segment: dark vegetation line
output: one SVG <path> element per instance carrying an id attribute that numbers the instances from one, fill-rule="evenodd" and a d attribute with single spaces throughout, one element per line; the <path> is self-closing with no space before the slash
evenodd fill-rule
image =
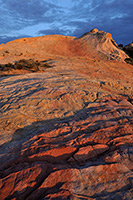
<path id="1" fill-rule="evenodd" d="M 0 71 L 1 71 L 5 72 L 3 71 L 18 70 L 28 70 L 30 72 L 34 72 L 43 71 L 44 69 L 52 67 L 52 66 L 48 64 L 45 60 L 43 61 L 37 61 L 39 60 L 34 61 L 33 59 L 27 59 L 29 60 L 24 59 L 20 59 L 22 60 L 17 61 L 13 64 L 14 63 L 0 64 Z"/>

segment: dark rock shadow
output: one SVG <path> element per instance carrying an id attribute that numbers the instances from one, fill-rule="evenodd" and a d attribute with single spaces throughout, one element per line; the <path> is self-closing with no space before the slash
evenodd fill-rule
<path id="1" fill-rule="evenodd" d="M 118 131 L 122 129 L 126 122 L 122 122 L 121 124 L 117 123 L 118 127 L 115 127 L 116 123 L 117 122 L 122 119 L 127 119 L 129 124 L 132 119 L 132 116 L 128 116 L 128 110 L 131 108 L 122 108 L 127 114 L 123 115 L 119 110 L 119 116 L 114 118 L 113 114 L 110 118 L 104 118 L 111 110 L 104 105 L 102 106 L 100 105 L 96 107 L 87 108 L 78 111 L 72 116 L 63 118 L 59 118 L 41 121 L 35 122 L 30 125 L 23 127 L 25 128 L 18 129 L 13 133 L 12 141 L 8 142 L 4 144 L 0 147 L 2 158 L 1 156 L 1 161 L 0 172 L 1 178 L 6 177 L 11 174 L 19 170 L 19 165 L 23 163 L 32 164 L 40 163 L 42 165 L 46 164 L 50 170 L 47 175 L 42 177 L 39 177 L 34 188 L 27 186 L 26 190 L 19 194 L 16 191 L 5 199 L 8 200 L 15 198 L 19 200 L 20 199 L 28 199 L 33 192 L 32 199 L 44 199 L 49 194 L 62 192 L 62 186 L 64 183 L 62 182 L 50 188 L 44 188 L 38 189 L 49 174 L 54 171 L 52 166 L 56 166 L 58 168 L 55 170 L 64 169 L 64 165 L 68 169 L 75 168 L 79 169 L 83 168 L 87 168 L 91 166 L 105 165 L 109 165 L 117 162 L 106 163 L 102 158 L 103 154 L 91 160 L 88 160 L 84 166 L 79 166 L 78 163 L 74 163 L 74 165 L 68 161 L 69 156 L 62 162 L 52 162 L 48 160 L 44 160 L 40 158 L 40 160 L 29 160 L 27 157 L 31 154 L 27 150 L 27 154 L 21 156 L 21 151 L 26 147 L 27 149 L 30 148 L 34 142 L 41 138 L 40 135 L 42 134 L 44 135 L 44 139 L 42 142 L 46 145 L 46 149 L 37 149 L 37 151 L 32 154 L 47 150 L 48 146 L 52 145 L 53 149 L 57 144 L 60 146 L 67 146 L 67 142 L 70 140 L 76 140 L 79 136 L 85 139 L 90 137 L 96 132 L 101 129 L 106 129 L 114 126 L 113 132 Z M 126 191 L 131 189 L 131 183 L 129 180 L 129 184 L 118 190 L 112 192 L 102 191 L 101 193 L 97 193 L 92 196 L 89 196 L 78 194 L 75 195 L 80 199 L 85 199 L 90 198 L 100 200 L 115 198 L 113 199 L 122 199 L 122 195 L 124 195 Z M 73 124 L 76 122 L 80 122 L 85 120 L 89 118 L 94 118 L 99 115 L 103 117 L 103 118 L 96 120 L 92 123 L 89 121 L 81 124 L 87 126 L 87 128 L 83 130 L 78 130 L 73 131 Z M 57 136 L 52 135 L 51 140 L 45 142 L 45 136 L 46 133 L 66 126 L 71 127 L 70 129 L 58 134 Z M 74 145 L 77 149 L 83 146 L 77 143 L 78 144 L 72 144 L 73 147 Z M 87 145 L 96 145 L 95 141 L 84 144 Z M 108 134 L 110 140 L 116 137 Z M 66 199 L 72 199 L 71 195 Z M 50 158 L 50 160 L 54 160 L 56 158 Z M 128 135 L 132 134 L 132 132 L 129 132 Z M 64 199 L 63 196 L 59 199 Z M 109 150 L 105 153 L 108 154 Z M 107 123 L 111 121 L 111 124 Z M 57 160 L 59 159 L 57 156 Z"/>
<path id="2" fill-rule="evenodd" d="M 45 137 L 45 133 L 62 128 L 66 126 L 70 127 L 70 129 L 58 134 L 57 136 L 52 135 L 54 136 L 51 137 L 51 141 L 45 143 L 45 139 L 42 141 L 44 144 L 56 146 L 58 144 L 61 146 L 66 146 L 67 142 L 70 140 L 76 140 L 80 135 L 80 137 L 85 139 L 90 137 L 96 132 L 101 129 L 101 130 L 105 130 L 109 128 L 114 127 L 113 131 L 120 132 L 123 128 L 126 123 L 130 124 L 130 121 L 132 121 L 132 116 L 128 116 L 128 114 L 123 115 L 123 113 L 119 113 L 119 117 L 112 117 L 105 119 L 104 118 L 111 110 L 109 109 L 105 110 L 105 104 L 104 106 L 92 107 L 87 109 L 83 109 L 78 111 L 72 116 L 63 118 L 59 118 L 35 122 L 30 125 L 26 126 L 23 128 L 17 129 L 12 136 L 12 141 L 5 143 L 4 144 L 0 146 L 1 151 L 1 155 L 8 155 L 12 152 L 12 157 L 8 156 L 9 158 L 8 162 L 9 161 L 16 157 L 20 156 L 19 154 L 20 150 L 22 150 L 24 144 L 26 144 L 27 148 L 31 148 L 30 147 L 34 142 L 40 138 L 40 136 L 38 135 L 44 134 L 44 138 Z M 82 123 L 83 126 L 88 126 L 83 130 L 78 130 L 73 131 L 73 126 L 72 124 L 76 122 L 76 123 L 86 119 L 90 117 L 90 118 L 94 118 L 99 115 L 103 117 L 103 119 L 101 119 L 95 120 L 92 124 L 90 120 L 90 122 Z M 111 134 L 107 136 L 111 140 L 116 137 L 123 136 L 123 134 L 119 134 L 118 136 L 112 136 Z M 94 145 L 97 143 L 93 141 L 89 143 L 84 144 L 86 145 L 84 146 L 91 144 L 89 145 Z M 129 112 L 127 111 L 131 109 L 124 109 L 123 107 L 122 111 Z M 126 121 L 122 121 L 120 125 L 119 120 L 124 120 L 122 119 L 126 119 Z M 132 135 L 131 131 L 128 135 Z M 36 140 L 33 136 L 37 136 Z M 39 148 L 36 153 L 40 151 L 40 150 Z M 4 160 L 7 158 L 4 156 Z M 42 151 L 45 151 L 45 149 L 41 150 Z M 78 148 L 79 148 L 77 144 L 76 146 Z M 117 122 L 117 126 L 116 128 L 116 124 Z M 1 159 L 3 159 L 3 156 L 2 157 Z"/>

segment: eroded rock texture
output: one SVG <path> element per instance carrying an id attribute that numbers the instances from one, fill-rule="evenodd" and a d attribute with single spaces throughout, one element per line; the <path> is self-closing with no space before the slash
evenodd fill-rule
<path id="1" fill-rule="evenodd" d="M 60 199 L 73 200 L 85 199 L 92 200 L 104 200 L 108 199 L 121 200 L 132 200 L 132 163 L 133 103 L 133 92 L 132 88 L 133 66 L 122 62 L 97 59 L 96 60 L 92 57 L 76 56 L 74 57 L 56 57 L 52 60 L 53 68 L 49 68 L 41 73 L 33 73 L 14 76 L 6 76 L 0 78 L 0 159 L 0 200 L 7 200 L 62 200 Z"/>

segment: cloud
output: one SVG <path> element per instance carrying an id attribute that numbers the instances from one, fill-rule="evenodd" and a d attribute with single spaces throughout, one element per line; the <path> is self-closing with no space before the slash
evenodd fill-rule
<path id="1" fill-rule="evenodd" d="M 3 0 L 2 3 L 5 9 L 6 9 L 10 12 L 8 13 L 17 20 L 31 21 L 35 23 L 36 22 L 44 20 L 44 16 L 45 18 L 47 16 L 47 19 L 50 17 L 50 12 L 48 17 L 47 12 L 51 11 L 51 12 L 56 10 L 55 9 L 59 10 L 60 8 L 59 6 L 55 6 L 55 5 L 50 3 L 46 1 L 30 0 L 26 1 L 28 0 L 7 0 L 5 1 Z M 17 17 L 19 18 L 16 18 Z"/>
<path id="2" fill-rule="evenodd" d="M 68 35 L 70 36 L 74 33 L 75 29 L 73 26 L 70 30 L 70 26 L 68 25 L 65 26 L 65 25 L 61 27 L 54 27 L 54 26 L 49 29 L 44 29 L 39 31 L 38 34 L 39 35 L 51 35 L 54 34 L 52 35 L 58 34 L 65 35 L 69 36 Z"/>
<path id="3" fill-rule="evenodd" d="M 24 35 L 30 35 L 34 36 L 46 34 L 59 34 L 79 36 L 95 27 L 99 29 L 104 31 L 111 32 L 118 43 L 127 43 L 133 41 L 132 36 L 133 28 L 132 24 L 133 18 L 132 12 L 133 8 L 132 0 L 95 0 L 69 0 L 65 1 L 59 0 L 13 0 L 1 0 L 0 11 L 1 12 L 0 19 L 0 25 L 1 27 L 0 32 L 0 36 L 5 35 L 8 37 L 14 37 Z"/>
<path id="4" fill-rule="evenodd" d="M 33 36 L 25 35 L 21 35 L 14 37 L 16 36 L 12 37 L 9 37 L 5 35 L 6 36 L 0 36 L 0 43 L 7 43 L 7 42 L 21 38 L 24 38 L 31 37 Z"/>
<path id="5" fill-rule="evenodd" d="M 11 32 L 25 28 L 25 27 L 35 25 L 42 22 L 45 24 L 46 23 L 52 23 L 58 20 L 58 16 L 63 12 L 62 8 L 46 1 L 30 0 L 6 0 L 7 1 L 2 0 L 0 8 L 1 15 L 0 16 L 0 21 L 5 23 L 1 24 L 2 29 L 0 31 L 1 35 L 3 31 L 7 33 L 10 31 Z"/>
<path id="6" fill-rule="evenodd" d="M 89 31 L 91 29 L 96 27 L 101 30 L 108 31 L 106 32 L 111 32 L 118 43 L 123 43 L 121 42 L 127 43 L 132 41 L 132 37 L 131 33 L 133 32 L 133 25 L 132 27 L 133 15 L 132 16 L 133 5 L 132 0 L 126 0 L 128 1 L 120 0 L 122 1 L 116 0 L 107 0 L 109 1 L 103 0 L 90 0 L 88 4 L 87 2 L 89 1 L 85 0 L 81 0 L 78 5 L 75 6 L 77 7 L 73 7 L 73 12 L 71 12 L 71 17 L 69 17 L 76 20 L 70 23 L 77 28 L 73 34 L 77 36 Z M 86 20 L 86 23 L 78 20 L 79 19 Z"/>

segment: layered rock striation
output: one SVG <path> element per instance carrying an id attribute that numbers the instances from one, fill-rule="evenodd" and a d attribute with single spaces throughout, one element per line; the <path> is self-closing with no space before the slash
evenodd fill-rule
<path id="1" fill-rule="evenodd" d="M 57 199 L 76 200 L 82 199 L 95 200 L 115 199 L 132 200 L 132 176 L 133 108 L 133 66 L 123 62 L 123 58 L 121 52 L 119 55 L 121 59 L 117 59 L 114 55 L 114 60 L 111 59 L 110 50 L 115 54 L 114 49 L 117 48 L 110 35 L 95 29 L 80 38 L 76 39 L 72 37 L 60 36 L 45 36 L 40 38 L 21 39 L 6 44 L 1 48 L 8 48 L 9 55 L 1 56 L 1 63 L 12 62 L 14 59 L 19 60 L 22 56 L 26 59 L 29 58 L 41 60 L 45 60 L 53 67 L 49 67 L 35 73 L 25 71 L 21 69 L 18 76 L 11 74 L 0 78 L 0 180 L 0 199 L 5 200 L 44 200 L 48 199 L 53 200 Z M 80 46 L 87 51 L 91 54 L 81 54 L 82 50 L 77 48 Z M 15 55 L 15 50 L 19 52 L 20 48 L 26 55 Z M 34 50 L 26 53 L 27 49 Z"/>
<path id="2" fill-rule="evenodd" d="M 29 38 L 25 38 L 19 39 L 3 44 L 0 45 L 0 55 L 1 63 L 7 63 L 7 61 L 13 62 L 16 60 L 28 58 L 34 58 L 40 60 L 40 59 L 57 57 L 56 58 L 64 56 L 67 57 L 75 57 L 75 56 L 95 58 L 96 59 L 104 59 L 104 60 L 108 59 L 122 61 L 124 62 L 124 59 L 128 57 L 126 53 L 117 47 L 117 45 L 113 39 L 111 34 L 103 31 L 99 31 L 96 29 L 94 29 L 89 32 L 78 38 L 72 37 L 73 36 L 53 35 L 48 35 L 39 37 Z"/>

